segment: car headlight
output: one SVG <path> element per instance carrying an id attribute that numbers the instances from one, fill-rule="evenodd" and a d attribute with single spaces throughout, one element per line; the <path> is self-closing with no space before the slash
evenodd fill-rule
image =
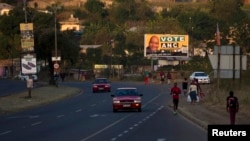
<path id="1" fill-rule="evenodd" d="M 113 103 L 115 104 L 119 104 L 121 102 L 118 100 L 114 100 Z"/>
<path id="2" fill-rule="evenodd" d="M 134 100 L 134 103 L 141 103 L 141 100 Z"/>

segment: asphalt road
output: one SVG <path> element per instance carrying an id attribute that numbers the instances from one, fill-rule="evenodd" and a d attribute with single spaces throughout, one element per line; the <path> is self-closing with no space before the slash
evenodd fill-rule
<path id="1" fill-rule="evenodd" d="M 26 83 L 27 82 L 18 80 L 6 79 L 0 79 L 0 96 L 5 96 L 7 95 L 16 93 L 21 91 L 25 91 L 27 89 L 26 87 Z"/>
<path id="2" fill-rule="evenodd" d="M 0 97 L 3 96 L 9 95 L 11 94 L 15 94 L 23 91 L 27 91 L 27 85 L 26 81 L 24 81 L 13 79 L 0 79 Z M 43 85 L 43 83 L 39 82 L 34 82 L 34 87 L 39 87 Z"/>
<path id="3" fill-rule="evenodd" d="M 91 86 L 91 82 L 66 82 L 62 84 L 65 85 L 82 88 L 82 93 L 72 98 L 45 106 L 7 116 L 0 117 L 0 141 L 50 141 L 54 140 L 67 141 L 207 141 L 207 131 L 178 114 L 173 116 L 172 110 L 168 106 L 167 102 L 171 99 L 169 92 L 170 86 L 155 84 L 145 85 L 142 83 L 116 82 L 112 82 L 112 92 L 116 87 L 131 86 L 137 87 L 140 92 L 144 94 L 142 98 L 143 102 L 142 112 L 129 111 L 113 113 L 112 109 L 110 93 L 92 93 Z"/>

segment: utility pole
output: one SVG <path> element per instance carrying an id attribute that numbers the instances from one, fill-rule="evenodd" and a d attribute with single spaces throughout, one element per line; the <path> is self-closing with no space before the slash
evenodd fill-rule
<path id="1" fill-rule="evenodd" d="M 111 61 L 112 73 L 113 81 L 114 79 L 114 67 L 113 66 L 115 65 L 112 65 L 113 55 L 113 49 L 115 46 L 115 42 L 112 38 L 111 43 Z"/>
<path id="2" fill-rule="evenodd" d="M 57 5 L 55 5 L 54 10 L 54 23 L 55 37 L 55 54 L 56 60 L 58 56 L 57 55 L 57 24 L 56 26 L 57 18 L 56 20 L 57 12 Z"/>
<path id="3" fill-rule="evenodd" d="M 221 46 L 220 37 L 220 33 L 218 24 L 217 22 L 216 36 L 216 42 L 218 50 L 218 57 L 217 72 L 217 94 L 219 92 L 220 78 L 220 60 L 221 54 L 220 56 L 221 51 L 221 47 L 219 46 Z"/>
<path id="4" fill-rule="evenodd" d="M 25 15 L 25 23 L 27 23 L 27 9 L 26 11 L 27 5 L 26 0 L 23 0 L 24 8 L 23 8 Z"/>

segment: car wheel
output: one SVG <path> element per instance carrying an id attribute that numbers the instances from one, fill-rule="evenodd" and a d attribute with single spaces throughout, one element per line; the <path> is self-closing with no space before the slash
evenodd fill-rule
<path id="1" fill-rule="evenodd" d="M 113 109 L 113 112 L 117 112 L 117 110 L 115 109 Z"/>
<path id="2" fill-rule="evenodd" d="M 138 112 L 141 112 L 142 111 L 140 107 L 138 110 Z"/>

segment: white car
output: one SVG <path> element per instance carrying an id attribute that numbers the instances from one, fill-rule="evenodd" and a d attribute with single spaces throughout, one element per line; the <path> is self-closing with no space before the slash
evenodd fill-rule
<path id="1" fill-rule="evenodd" d="M 198 79 L 198 83 L 203 84 L 210 84 L 210 79 L 209 75 L 204 72 L 200 71 L 195 71 L 197 72 L 193 72 L 190 76 L 189 78 L 191 82 L 192 80 L 193 82 L 194 78 Z"/>
<path id="2" fill-rule="evenodd" d="M 28 79 L 29 79 L 29 75 L 25 74 L 18 73 L 20 74 L 17 76 L 20 80 L 25 81 Z M 32 74 L 33 81 L 37 81 L 38 79 L 37 75 L 36 74 Z"/>

